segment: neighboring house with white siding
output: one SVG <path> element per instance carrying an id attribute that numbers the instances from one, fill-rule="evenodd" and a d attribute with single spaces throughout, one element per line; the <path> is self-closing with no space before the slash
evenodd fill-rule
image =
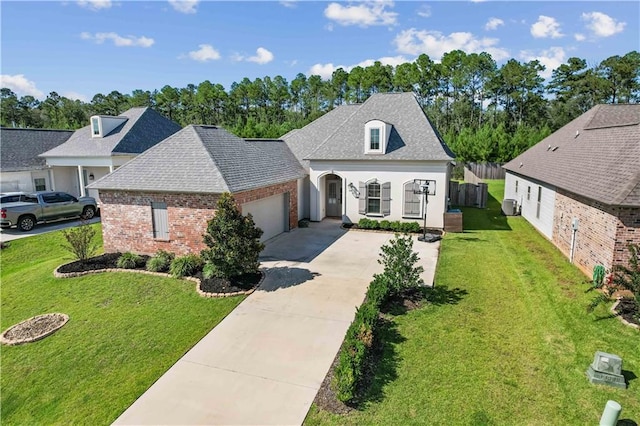
<path id="1" fill-rule="evenodd" d="M 47 166 L 44 159 L 37 156 L 41 153 L 54 148 L 66 142 L 72 135 L 74 131 L 60 130 L 12 128 L 0 128 L 0 192 L 11 192 L 22 191 L 26 192 L 55 189 L 55 177 L 51 168 Z"/>
<path id="2" fill-rule="evenodd" d="M 631 243 L 640 243 L 640 105 L 619 105 L 598 105 L 554 133 L 505 165 L 506 173 L 504 199 L 515 199 L 521 215 L 550 240 L 574 263 L 586 274 L 591 276 L 594 266 L 602 265 L 609 269 L 616 264 L 625 264 L 629 257 L 627 246 Z"/>
<path id="3" fill-rule="evenodd" d="M 128 110 L 117 116 L 96 115 L 91 117 L 89 125 L 77 130 L 63 143 L 50 149 L 41 151 L 40 156 L 52 170 L 55 177 L 55 190 L 67 192 L 76 196 L 90 195 L 98 199 L 98 191 L 87 191 L 86 186 L 101 178 L 179 130 L 179 125 L 147 107 L 136 107 Z"/>
<path id="4" fill-rule="evenodd" d="M 257 225 L 264 230 L 263 241 L 295 227 L 303 217 L 317 222 L 327 217 L 337 217 L 348 223 L 367 217 L 380 219 L 422 222 L 424 210 L 422 196 L 416 193 L 415 179 L 432 181 L 427 213 L 427 227 L 442 228 L 448 197 L 448 185 L 453 155 L 426 116 L 412 93 L 375 94 L 362 104 L 338 107 L 303 128 L 288 133 L 279 140 L 241 139 L 215 126 L 189 126 L 166 139 L 112 173 L 90 185 L 90 190 L 99 192 L 102 203 L 103 238 L 106 251 L 132 251 L 151 254 L 160 249 L 181 253 L 196 252 L 204 248 L 202 237 L 208 220 L 214 216 L 218 196 L 226 191 L 232 193 L 244 214 L 251 213 Z"/>

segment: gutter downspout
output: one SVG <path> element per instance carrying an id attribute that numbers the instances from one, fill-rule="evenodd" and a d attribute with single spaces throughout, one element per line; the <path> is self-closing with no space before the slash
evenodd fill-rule
<path id="1" fill-rule="evenodd" d="M 572 222 L 572 232 L 571 239 L 570 252 L 569 257 L 570 263 L 573 263 L 576 241 L 576 236 L 578 228 L 579 222 L 577 218 L 574 218 Z"/>

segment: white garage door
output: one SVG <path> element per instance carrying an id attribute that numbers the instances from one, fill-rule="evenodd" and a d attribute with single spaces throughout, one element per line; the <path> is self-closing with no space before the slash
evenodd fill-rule
<path id="1" fill-rule="evenodd" d="M 277 235 L 285 231 L 285 226 L 287 222 L 285 215 L 288 215 L 288 211 L 285 207 L 285 193 L 251 202 L 242 205 L 242 214 L 252 213 L 255 224 L 264 231 L 261 241 L 264 241 Z"/>

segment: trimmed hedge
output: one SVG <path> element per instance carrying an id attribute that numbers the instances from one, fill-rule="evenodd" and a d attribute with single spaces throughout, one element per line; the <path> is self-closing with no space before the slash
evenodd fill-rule
<path id="1" fill-rule="evenodd" d="M 371 283 L 367 292 L 365 300 L 356 312 L 355 318 L 348 329 L 340 353 L 338 362 L 334 374 L 333 387 L 339 400 L 346 403 L 353 403 L 356 398 L 358 389 L 362 379 L 367 360 L 370 355 L 375 336 L 380 307 L 389 295 L 389 287 L 383 276 L 377 275 Z"/>
<path id="2" fill-rule="evenodd" d="M 374 219 L 363 218 L 358 221 L 358 228 L 363 229 L 377 229 L 396 232 L 407 233 L 415 233 L 420 232 L 421 228 L 418 222 L 410 222 L 392 221 L 386 220 L 378 221 Z"/>
<path id="3" fill-rule="evenodd" d="M 382 246 L 379 262 L 385 266 L 382 274 L 376 274 L 369 286 L 364 302 L 357 310 L 354 320 L 348 329 L 340 351 L 338 362 L 334 374 L 332 385 L 338 399 L 346 404 L 352 404 L 356 401 L 367 363 L 375 340 L 380 309 L 390 296 L 398 293 L 407 288 L 419 286 L 422 282 L 419 275 L 423 270 L 422 266 L 417 265 L 419 259 L 416 253 L 412 251 L 413 241 L 411 237 L 397 235 L 389 244 Z"/>

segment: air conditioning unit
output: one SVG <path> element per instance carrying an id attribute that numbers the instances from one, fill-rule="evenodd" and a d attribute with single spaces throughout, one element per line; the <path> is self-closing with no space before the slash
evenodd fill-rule
<path id="1" fill-rule="evenodd" d="M 513 216 L 517 214 L 517 200 L 513 199 L 504 199 L 502 205 L 502 213 L 507 216 Z"/>

